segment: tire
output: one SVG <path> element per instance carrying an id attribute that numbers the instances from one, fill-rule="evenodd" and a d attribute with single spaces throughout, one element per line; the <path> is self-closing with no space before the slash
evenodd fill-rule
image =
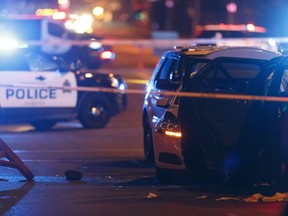
<path id="1" fill-rule="evenodd" d="M 234 172 L 232 173 L 226 173 L 220 176 L 219 180 L 225 187 L 231 188 L 246 187 L 250 186 L 249 185 L 249 181 L 246 175 L 240 172 Z"/>
<path id="2" fill-rule="evenodd" d="M 42 120 L 40 121 L 36 121 L 31 123 L 32 126 L 37 130 L 42 131 L 49 130 L 58 122 L 54 120 Z"/>
<path id="3" fill-rule="evenodd" d="M 82 103 L 79 111 L 78 118 L 83 127 L 89 129 L 98 129 L 103 128 L 107 125 L 110 120 L 110 104 L 108 100 L 104 95 L 98 94 L 96 95 L 90 95 L 86 97 Z"/>
<path id="4" fill-rule="evenodd" d="M 154 163 L 155 158 L 154 154 L 153 143 L 152 134 L 152 130 L 148 123 L 147 117 L 143 126 L 144 134 L 143 133 L 144 150 L 144 155 L 146 160 L 152 163 Z"/>
<path id="5" fill-rule="evenodd" d="M 285 111 L 281 113 L 281 117 L 279 120 L 277 117 L 277 122 L 273 124 L 275 131 L 273 131 L 273 141 L 268 153 L 269 157 L 269 158 L 265 160 L 270 162 L 267 164 L 271 166 L 266 166 L 270 172 L 271 174 L 272 172 L 272 180 L 274 180 L 275 184 L 275 186 L 282 190 L 287 190 L 288 188 L 288 148 L 287 150 L 288 144 L 288 136 L 287 132 L 288 126 L 288 115 L 287 111 Z M 280 109 L 283 110 L 283 108 Z"/>
<path id="6" fill-rule="evenodd" d="M 156 177 L 159 182 L 163 184 L 170 184 L 174 183 L 175 179 L 175 175 L 172 171 L 156 167 Z"/>

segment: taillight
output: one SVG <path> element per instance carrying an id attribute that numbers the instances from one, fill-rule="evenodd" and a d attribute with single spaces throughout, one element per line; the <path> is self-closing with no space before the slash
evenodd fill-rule
<path id="1" fill-rule="evenodd" d="M 182 136 L 181 129 L 178 118 L 171 113 L 172 112 L 168 112 L 163 116 L 165 117 L 161 119 L 159 123 L 159 127 L 158 132 L 162 133 L 168 136 L 172 136 L 178 138 L 179 138 Z"/>

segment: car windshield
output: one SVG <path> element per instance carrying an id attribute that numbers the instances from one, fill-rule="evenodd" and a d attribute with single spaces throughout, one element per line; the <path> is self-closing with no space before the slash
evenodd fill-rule
<path id="1" fill-rule="evenodd" d="M 0 57 L 0 71 L 55 71 L 59 69 L 59 65 L 55 62 L 54 61 L 47 58 L 46 58 L 40 54 L 34 54 L 28 53 L 30 54 L 25 54 L 21 52 L 14 52 L 16 53 L 1 54 Z"/>
<path id="2" fill-rule="evenodd" d="M 15 20 L 3 19 L 1 20 L 0 21 L 0 31 L 1 35 L 5 34 L 10 35 L 15 35 L 22 40 L 40 40 L 41 38 L 41 21 L 39 20 Z"/>
<path id="3" fill-rule="evenodd" d="M 31 72 L 32 71 L 55 71 L 59 69 L 59 65 L 52 59 L 50 59 L 40 54 L 30 54 L 26 55 L 26 57 L 28 62 L 29 62 Z"/>
<path id="4" fill-rule="evenodd" d="M 18 54 L 18 53 L 16 54 L 1 54 L 0 57 L 0 71 L 29 71 L 30 69 L 29 63 L 23 54 Z"/>

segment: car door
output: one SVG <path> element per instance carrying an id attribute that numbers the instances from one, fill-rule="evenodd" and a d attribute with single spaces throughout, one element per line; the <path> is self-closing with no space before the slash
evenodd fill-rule
<path id="1" fill-rule="evenodd" d="M 267 163 L 272 165 L 272 160 L 280 162 L 278 164 L 284 163 L 287 170 L 288 160 L 288 135 L 287 131 L 288 127 L 288 101 L 280 101 L 283 99 L 287 99 L 288 93 L 288 63 L 287 58 L 285 58 L 277 64 L 271 64 L 270 72 L 267 76 L 266 84 L 266 88 L 267 96 L 273 96 L 279 97 L 279 101 L 270 101 L 268 100 L 263 102 L 262 109 L 263 110 L 262 119 L 266 119 L 265 124 L 261 120 L 262 127 L 266 130 L 263 130 L 262 137 L 265 133 L 265 143 L 266 156 L 265 160 L 270 162 Z"/>
<path id="2" fill-rule="evenodd" d="M 75 74 L 72 72 L 60 72 L 56 63 L 47 59 L 40 55 L 22 56 L 11 55 L 6 57 L 4 55 L 0 60 L 0 83 L 2 87 L 0 89 L 0 104 L 2 109 L 7 108 L 71 108 L 76 106 L 77 100 L 77 91 L 71 89 L 77 86 Z M 61 89 L 65 87 L 68 89 Z"/>
<path id="3" fill-rule="evenodd" d="M 206 163 L 211 167 L 219 166 L 219 162 L 222 164 L 219 159 L 225 151 L 247 141 L 247 131 L 249 131 L 249 138 L 253 141 L 253 133 L 250 134 L 250 130 L 258 119 L 258 112 L 261 106 L 261 102 L 256 101 L 233 99 L 220 99 L 216 98 L 182 98 L 180 101 L 180 107 L 179 111 L 180 123 L 183 128 L 183 136 L 182 143 L 184 158 L 191 158 L 192 148 L 193 145 L 198 145 L 197 151 L 205 152 Z M 263 61 L 247 59 L 229 58 L 218 58 L 213 61 L 205 70 L 201 71 L 192 78 L 188 85 L 184 87 L 185 91 L 190 91 L 202 93 L 209 93 L 213 95 L 222 94 L 229 96 L 234 95 L 264 95 L 264 85 L 265 81 L 258 76 L 261 70 L 264 65 Z M 192 162 L 188 160 L 188 164 Z"/>
<path id="4" fill-rule="evenodd" d="M 154 92 L 153 94 L 149 94 L 148 101 L 150 109 L 150 114 L 153 120 L 151 121 L 154 123 L 158 122 L 158 121 L 163 115 L 166 109 L 165 107 L 157 105 L 157 101 L 162 100 L 162 99 L 167 100 L 167 103 L 171 98 L 173 96 L 169 96 L 161 94 L 164 91 L 175 91 L 178 87 L 180 84 L 181 77 L 180 73 L 181 69 L 180 59 L 178 57 L 172 56 L 168 56 L 163 62 L 157 73 L 155 75 L 150 82 L 150 86 L 151 88 Z M 178 80 L 175 80 L 176 74 L 178 74 Z"/>

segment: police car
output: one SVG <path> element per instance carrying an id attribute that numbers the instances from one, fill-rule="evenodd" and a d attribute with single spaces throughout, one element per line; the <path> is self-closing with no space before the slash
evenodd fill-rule
<path id="1" fill-rule="evenodd" d="M 281 51 L 276 42 L 273 38 L 269 38 L 269 36 L 265 28 L 261 26 L 257 26 L 251 23 L 247 24 L 226 24 L 220 23 L 222 24 L 203 25 L 199 25 L 195 27 L 195 31 L 192 38 L 196 38 L 195 43 L 198 45 L 202 45 L 225 46 L 255 46 L 275 51 Z"/>
<path id="2" fill-rule="evenodd" d="M 68 61 L 80 59 L 83 66 L 91 69 L 95 69 L 99 68 L 103 65 L 111 62 L 115 59 L 115 55 L 110 46 L 102 44 L 103 38 L 93 34 L 83 33 L 84 34 L 77 33 L 66 28 L 64 21 L 52 19 L 52 18 L 31 15 L 27 16 L 23 15 L 16 16 L 15 14 L 8 17 L 2 17 L 0 20 L 1 41 L 4 38 L 12 39 L 19 42 L 25 43 L 28 48 L 31 49 L 38 50 L 48 55 L 53 56 L 55 55 L 60 56 Z"/>
<path id="3" fill-rule="evenodd" d="M 37 129 L 41 130 L 48 129 L 54 126 L 57 122 L 78 119 L 85 128 L 102 128 L 106 126 L 111 117 L 125 110 L 127 105 L 127 95 L 120 92 L 128 87 L 125 82 L 119 75 L 107 74 L 96 72 L 85 72 L 81 71 L 79 61 L 69 64 L 58 57 L 51 57 L 42 53 L 27 52 L 23 50 L 13 49 L 6 49 L 5 52 L 1 51 L 0 56 L 0 124 L 30 123 Z M 100 87 L 104 88 L 101 92 L 91 91 L 89 87 Z M 104 92 L 105 89 L 111 89 L 116 91 L 115 93 L 111 92 Z"/>
<path id="4" fill-rule="evenodd" d="M 211 140 L 218 139 L 216 134 L 214 138 L 210 133 L 205 136 L 206 131 L 205 122 L 211 121 L 216 117 L 219 122 L 219 127 L 216 131 L 221 130 L 224 134 L 226 130 L 226 145 L 229 145 L 229 140 L 233 134 L 240 132 L 233 129 L 240 128 L 243 115 L 239 115 L 244 103 L 235 102 L 231 115 L 224 105 L 209 110 L 213 103 L 209 104 L 210 99 L 200 99 L 207 103 L 207 113 L 195 104 L 191 104 L 194 98 L 184 97 L 179 97 L 175 94 L 167 95 L 167 91 L 174 93 L 185 91 L 191 92 L 195 86 L 196 92 L 203 92 L 204 85 L 212 85 L 206 88 L 215 93 L 222 93 L 221 88 L 226 90 L 226 94 L 250 94 L 257 93 L 257 89 L 251 89 L 252 92 L 246 92 L 252 79 L 265 68 L 271 59 L 281 56 L 280 53 L 274 52 L 252 47 L 199 47 L 177 48 L 164 54 L 160 60 L 150 80 L 147 85 L 147 93 L 144 100 L 143 111 L 144 150 L 146 159 L 155 162 L 156 170 L 156 176 L 160 182 L 172 182 L 179 171 L 182 172 L 189 170 L 203 170 L 201 171 L 213 170 L 213 159 L 217 161 L 217 155 L 215 149 L 209 149 L 209 144 L 204 150 L 201 145 L 190 143 L 193 137 L 193 141 L 202 134 L 205 138 L 212 137 Z M 219 77 L 223 83 L 219 84 L 203 80 L 201 74 L 207 70 L 212 71 L 209 77 L 211 79 Z M 217 116 L 218 113 L 226 114 L 226 117 L 232 121 L 228 121 L 226 129 L 221 124 L 224 120 Z M 197 77 L 198 79 L 192 86 L 186 87 Z M 203 117 L 200 122 L 192 117 L 199 116 Z M 183 124 L 185 124 L 186 134 L 182 133 Z M 212 100 L 216 105 L 218 101 Z M 242 81 L 237 84 L 236 80 Z M 186 98 L 190 102 L 185 102 Z M 184 138 L 189 141 L 184 142 Z M 206 159 L 210 156 L 210 160 Z M 203 130 L 198 129 L 203 127 Z"/>

